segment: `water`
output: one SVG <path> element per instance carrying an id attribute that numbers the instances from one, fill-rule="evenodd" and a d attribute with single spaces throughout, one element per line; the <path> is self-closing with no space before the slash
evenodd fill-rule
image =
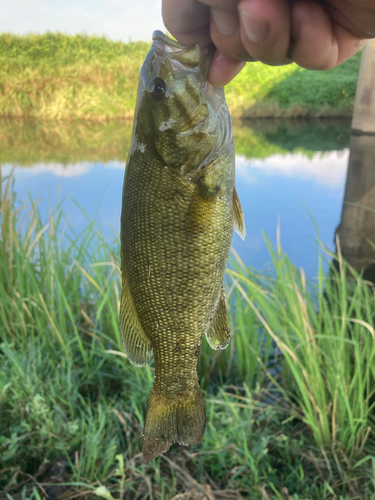
<path id="1" fill-rule="evenodd" d="M 281 244 L 293 263 L 304 268 L 309 277 L 316 275 L 318 265 L 317 225 L 321 242 L 331 251 L 335 251 L 335 231 L 340 222 L 349 157 L 350 121 L 261 121 L 235 124 L 237 190 L 243 207 L 247 230 L 245 242 L 234 234 L 233 246 L 245 263 L 262 270 L 269 268 L 270 259 L 262 231 L 276 244 L 277 225 L 280 224 Z M 119 231 L 119 220 L 121 209 L 121 195 L 125 161 L 131 138 L 131 123 L 87 124 L 75 123 L 71 124 L 31 122 L 27 123 L 13 120 L 0 122 L 0 164 L 4 176 L 15 166 L 15 188 L 20 198 L 27 198 L 29 191 L 33 199 L 40 198 L 39 209 L 46 220 L 50 209 L 66 196 L 74 198 L 91 219 L 95 217 L 109 235 Z M 88 221 L 69 198 L 65 203 L 65 210 L 70 213 L 72 226 L 77 230 L 83 229 Z"/>

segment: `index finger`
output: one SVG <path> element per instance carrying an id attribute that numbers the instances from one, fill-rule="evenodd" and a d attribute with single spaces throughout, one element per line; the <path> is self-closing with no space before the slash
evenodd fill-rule
<path id="1" fill-rule="evenodd" d="M 169 32 L 181 43 L 185 45 L 197 44 L 204 45 L 211 43 L 210 30 L 209 26 L 210 22 L 210 12 L 209 7 L 196 0 L 163 0 L 162 7 L 162 14 L 164 23 Z"/>

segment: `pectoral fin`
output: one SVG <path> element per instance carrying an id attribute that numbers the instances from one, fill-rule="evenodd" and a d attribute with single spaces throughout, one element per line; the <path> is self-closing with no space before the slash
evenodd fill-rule
<path id="1" fill-rule="evenodd" d="M 215 313 L 212 319 L 211 325 L 206 335 L 207 340 L 209 344 L 212 348 L 216 350 L 220 349 L 224 349 L 228 346 L 230 338 L 230 334 L 228 321 L 226 309 L 225 297 L 225 293 L 224 286 L 222 286 L 220 299 Z"/>
<path id="2" fill-rule="evenodd" d="M 144 332 L 139 320 L 132 298 L 125 273 L 124 272 L 122 283 L 120 318 L 121 333 L 124 347 L 127 356 L 131 363 L 137 366 L 145 366 L 150 361 L 152 354 L 152 347 L 150 341 Z"/>
<path id="3" fill-rule="evenodd" d="M 234 188 L 233 195 L 232 203 L 233 203 L 234 225 L 234 229 L 239 236 L 244 240 L 245 239 L 246 231 L 244 217 L 240 201 L 237 193 L 236 188 Z"/>

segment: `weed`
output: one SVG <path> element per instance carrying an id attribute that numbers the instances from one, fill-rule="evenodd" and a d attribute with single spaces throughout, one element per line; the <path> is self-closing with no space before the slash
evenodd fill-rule
<path id="1" fill-rule="evenodd" d="M 133 117 L 138 85 L 139 70 L 150 45 L 144 42 L 128 43 L 114 42 L 102 37 L 53 33 L 19 36 L 3 32 L 0 37 L 0 116 L 65 120 L 85 119 L 100 121 Z M 358 54 L 337 68 L 323 72 L 306 70 L 294 65 L 271 67 L 258 62 L 248 64 L 233 81 L 226 86 L 226 98 L 233 117 L 295 116 L 350 116 L 354 100 L 359 67 L 360 55 Z"/>
<path id="2" fill-rule="evenodd" d="M 372 287 L 351 269 L 351 283 L 346 280 L 347 265 L 339 256 L 339 270 L 325 277 L 320 269 L 318 284 L 308 283 L 303 272 L 293 267 L 280 248 L 271 251 L 275 273 L 268 278 L 244 267 L 239 260 L 227 272 L 228 311 L 233 335 L 228 351 L 218 355 L 204 345 L 199 363 L 199 373 L 206 399 L 207 427 L 202 443 L 193 447 L 174 446 L 170 452 L 147 465 L 142 462 L 141 441 L 146 405 L 153 378 L 153 366 L 138 369 L 128 363 L 121 344 L 118 319 L 120 274 L 118 239 L 108 242 L 92 220 L 79 235 L 72 231 L 60 205 L 51 214 L 47 224 L 42 225 L 37 203 L 30 199 L 18 208 L 11 177 L 1 180 L 0 214 L 0 499 L 36 499 L 52 496 L 67 500 L 79 497 L 143 499 L 240 499 L 341 499 L 370 498 L 374 493 L 374 343 L 373 318 L 375 310 Z"/>

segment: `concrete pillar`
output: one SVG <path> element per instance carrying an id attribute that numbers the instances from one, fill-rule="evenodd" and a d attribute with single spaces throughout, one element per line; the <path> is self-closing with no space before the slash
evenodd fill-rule
<path id="1" fill-rule="evenodd" d="M 375 39 L 368 40 L 363 49 L 362 54 L 357 88 L 353 115 L 352 128 L 355 133 L 371 133 L 375 134 Z"/>
<path id="2" fill-rule="evenodd" d="M 350 142 L 350 153 L 344 199 L 340 224 L 337 229 L 343 257 L 350 264 L 359 272 L 365 270 L 364 278 L 375 282 L 375 248 L 368 241 L 375 243 L 375 135 L 365 134 L 367 135 L 352 135 Z"/>

